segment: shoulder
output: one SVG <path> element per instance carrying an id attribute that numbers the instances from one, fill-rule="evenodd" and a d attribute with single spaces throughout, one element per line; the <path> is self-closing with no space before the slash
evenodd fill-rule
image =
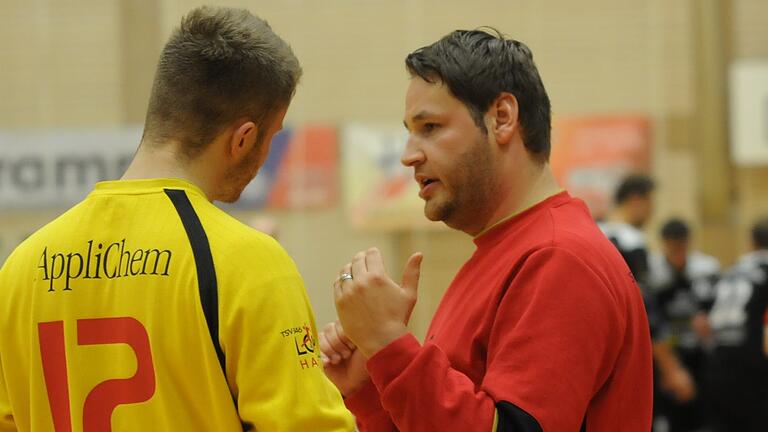
<path id="1" fill-rule="evenodd" d="M 545 285 L 553 285 L 571 286 L 579 291 L 584 290 L 594 292 L 593 287 L 607 285 L 607 281 L 593 259 L 580 253 L 570 245 L 555 245 L 543 247 L 533 250 L 523 262 L 518 275 L 529 282 L 534 290 L 538 289 L 535 282 L 540 282 Z"/>
<path id="2" fill-rule="evenodd" d="M 559 249 L 572 255 L 583 263 L 583 265 L 602 275 L 617 269 L 623 269 L 625 265 L 624 261 L 612 240 L 603 233 L 602 227 L 589 218 L 581 218 L 576 221 L 560 217 L 554 224 L 552 247 Z M 641 244 L 637 239 L 631 239 L 636 243 Z M 619 234 L 626 237 L 633 234 Z M 632 243 L 625 240 L 625 244 Z M 642 236 L 638 239 L 642 241 Z"/>
<path id="3" fill-rule="evenodd" d="M 649 275 L 651 288 L 660 288 L 664 285 L 670 283 L 672 278 L 672 271 L 664 255 L 657 252 L 653 252 L 648 255 Z"/>
<path id="4" fill-rule="evenodd" d="M 14 268 L 16 264 L 24 263 L 26 269 L 27 265 L 30 259 L 38 259 L 49 243 L 66 235 L 77 225 L 77 214 L 81 204 L 78 204 L 46 224 L 30 235 L 17 246 L 15 248 L 6 260 L 2 268 Z"/>
<path id="5" fill-rule="evenodd" d="M 255 252 L 261 252 L 282 255 L 286 253 L 274 238 L 247 225 L 213 204 L 203 199 L 193 201 L 196 210 L 207 235 L 212 248 L 224 248 L 231 251 L 236 251 L 240 254 Z"/>
<path id="6" fill-rule="evenodd" d="M 592 295 L 596 295 L 600 292 L 609 295 L 615 299 L 632 297 L 637 289 L 635 281 L 624 259 L 615 246 L 601 231 L 595 222 L 591 220 L 581 221 L 579 227 L 574 228 L 569 224 L 562 222 L 556 225 L 554 232 L 555 236 L 551 248 L 546 248 L 541 250 L 551 250 L 553 263 L 558 263 L 557 266 L 563 277 L 568 279 L 575 278 L 593 286 L 599 285 L 604 289 L 600 290 L 591 289 L 587 291 Z M 637 245 L 643 244 L 642 237 L 632 233 L 628 236 L 640 237 L 632 239 Z"/>
<path id="7" fill-rule="evenodd" d="M 628 224 L 620 222 L 604 222 L 599 225 L 604 234 L 615 243 L 620 250 L 627 250 L 644 249 L 646 246 L 645 238 L 642 232 L 636 228 Z"/>
<path id="8" fill-rule="evenodd" d="M 728 272 L 728 276 L 732 278 L 741 278 L 748 279 L 754 283 L 759 284 L 768 284 L 768 251 L 757 251 L 743 255 L 733 267 Z"/>
<path id="9" fill-rule="evenodd" d="M 715 257 L 696 251 L 689 253 L 687 266 L 689 275 L 692 278 L 707 277 L 716 274 L 720 271 L 720 263 Z"/>
<path id="10" fill-rule="evenodd" d="M 194 203 L 207 237 L 216 268 L 217 276 L 225 282 L 237 280 L 257 285 L 271 281 L 284 280 L 292 280 L 286 285 L 299 285 L 300 276 L 294 262 L 282 246 L 273 238 L 246 225 L 209 202 L 205 201 Z"/>
<path id="11" fill-rule="evenodd" d="M 540 217 L 530 223 L 531 227 L 526 227 L 524 239 L 529 245 L 531 251 L 545 248 L 552 248 L 573 254 L 578 257 L 589 253 L 597 249 L 604 250 L 614 248 L 591 216 L 587 207 L 581 200 L 571 198 L 547 209 L 545 217 Z M 519 235 L 510 241 L 515 242 L 522 241 Z"/>
<path id="12" fill-rule="evenodd" d="M 600 319 L 611 317 L 618 319 L 630 295 L 630 277 L 624 274 L 624 283 L 618 282 L 620 276 L 610 274 L 591 258 L 562 247 L 551 246 L 536 250 L 528 256 L 511 282 L 505 296 L 511 301 L 518 303 L 521 310 L 528 310 L 528 305 L 548 305 L 544 308 L 555 310 L 566 304 L 575 309 L 572 313 L 576 316 L 589 315 L 596 319 L 599 310 Z"/>
<path id="13" fill-rule="evenodd" d="M 665 255 L 655 251 L 648 254 L 649 265 L 652 271 L 663 271 L 668 269 L 669 267 L 666 260 Z"/>

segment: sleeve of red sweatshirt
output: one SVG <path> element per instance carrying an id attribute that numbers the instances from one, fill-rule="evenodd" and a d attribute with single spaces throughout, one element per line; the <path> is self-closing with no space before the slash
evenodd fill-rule
<path id="1" fill-rule="evenodd" d="M 361 432 L 396 432 L 397 430 L 389 415 L 384 409 L 381 403 L 379 392 L 372 382 L 368 381 L 362 389 L 345 398 L 345 403 L 348 409 L 355 415 L 358 428 Z"/>
<path id="2" fill-rule="evenodd" d="M 610 373 L 610 365 L 618 352 L 623 331 L 622 307 L 606 287 L 606 283 L 577 256 L 561 248 L 551 247 L 536 251 L 528 257 L 508 287 L 499 305 L 489 339 L 485 378 L 478 387 L 463 373 L 453 368 L 450 359 L 437 345 L 429 343 L 423 346 L 410 334 L 397 339 L 370 358 L 367 365 L 373 384 L 348 398 L 347 405 L 357 417 L 362 432 L 443 430 L 482 431 L 536 431 L 579 430 L 591 397 Z"/>

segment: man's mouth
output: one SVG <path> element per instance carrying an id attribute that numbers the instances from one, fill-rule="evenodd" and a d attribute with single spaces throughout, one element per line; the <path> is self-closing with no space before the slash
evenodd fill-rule
<path id="1" fill-rule="evenodd" d="M 426 199 L 431 192 L 440 182 L 440 181 L 434 178 L 422 177 L 418 177 L 417 181 L 420 187 L 419 195 L 422 199 Z"/>

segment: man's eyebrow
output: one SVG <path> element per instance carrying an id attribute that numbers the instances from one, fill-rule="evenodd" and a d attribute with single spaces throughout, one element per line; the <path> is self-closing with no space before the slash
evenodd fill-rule
<path id="1" fill-rule="evenodd" d="M 433 115 L 433 114 L 430 113 L 426 111 L 421 111 L 415 115 L 411 117 L 411 122 L 415 122 L 423 120 Z M 403 123 L 406 129 L 410 130 L 407 124 L 406 120 L 404 120 Z"/>

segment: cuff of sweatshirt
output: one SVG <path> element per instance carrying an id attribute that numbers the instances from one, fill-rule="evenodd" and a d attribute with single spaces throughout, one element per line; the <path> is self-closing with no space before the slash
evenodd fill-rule
<path id="1" fill-rule="evenodd" d="M 377 352 L 367 361 L 366 366 L 373 382 L 380 393 L 383 393 L 385 388 L 402 373 L 416 356 L 422 345 L 418 341 L 411 333 L 407 333 L 392 342 Z"/>
<path id="2" fill-rule="evenodd" d="M 376 388 L 369 379 L 362 387 L 350 395 L 344 398 L 344 402 L 348 410 L 352 412 L 356 418 L 364 423 L 373 418 L 377 417 L 383 413 L 386 414 L 381 404 L 380 396 Z"/>

